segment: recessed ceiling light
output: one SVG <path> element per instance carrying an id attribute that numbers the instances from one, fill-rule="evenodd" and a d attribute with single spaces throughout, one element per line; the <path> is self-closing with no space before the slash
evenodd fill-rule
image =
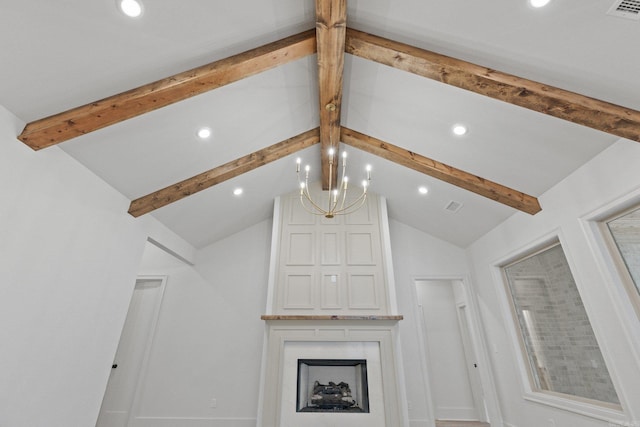
<path id="1" fill-rule="evenodd" d="M 196 133 L 199 139 L 205 140 L 210 138 L 212 134 L 212 132 L 211 128 L 205 127 L 200 127 Z"/>
<path id="2" fill-rule="evenodd" d="M 141 1 L 136 0 L 118 0 L 118 4 L 121 11 L 126 15 L 133 18 L 139 17 L 142 13 L 143 10 Z"/>
<path id="3" fill-rule="evenodd" d="M 427 194 L 428 192 L 428 188 L 424 186 L 422 186 L 418 188 L 419 193 L 423 195 Z"/>
<path id="4" fill-rule="evenodd" d="M 462 136 L 466 134 L 467 132 L 467 127 L 461 124 L 457 124 L 453 126 L 452 130 L 454 134 L 458 136 Z"/>
<path id="5" fill-rule="evenodd" d="M 243 189 L 241 188 L 238 188 L 234 189 L 233 193 L 235 196 L 239 196 L 243 194 Z"/>
<path id="6" fill-rule="evenodd" d="M 533 7 L 536 8 L 540 8 L 545 6 L 551 1 L 549 0 L 529 0 L 529 4 Z"/>

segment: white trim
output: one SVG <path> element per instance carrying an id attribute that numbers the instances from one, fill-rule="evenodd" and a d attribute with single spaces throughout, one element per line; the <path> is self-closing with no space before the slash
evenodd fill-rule
<path id="1" fill-rule="evenodd" d="M 257 427 L 279 427 L 280 423 L 283 382 L 285 344 L 289 342 L 377 342 L 379 346 L 380 362 L 383 367 L 396 367 L 392 369 L 381 369 L 381 384 L 383 388 L 385 425 L 408 427 L 408 421 L 402 408 L 406 404 L 401 395 L 398 380 L 398 362 L 399 356 L 396 352 L 396 341 L 393 336 L 397 334 L 397 321 L 381 320 L 373 322 L 346 321 L 338 321 L 332 320 L 311 322 L 289 320 L 267 321 L 269 330 L 266 378 L 261 392 L 264 396 L 263 413 Z"/>
<path id="2" fill-rule="evenodd" d="M 558 241 L 566 258 L 583 303 L 580 281 L 576 274 L 576 267 L 570 254 L 567 250 L 566 240 L 561 230 L 557 227 L 531 242 L 511 251 L 506 255 L 491 263 L 490 267 L 494 282 L 498 284 L 497 289 L 498 298 L 501 308 L 506 330 L 515 356 L 519 375 L 521 392 L 524 400 L 534 402 L 588 417 L 609 422 L 620 422 L 625 420 L 624 413 L 620 410 L 616 410 L 603 405 L 592 404 L 582 400 L 554 393 L 548 393 L 534 390 L 530 374 L 530 365 L 524 353 L 521 343 L 521 335 L 513 315 L 512 305 L 503 273 L 503 267 L 523 257 L 534 253 Z M 589 316 L 590 309 L 585 304 L 585 309 L 598 343 L 601 342 Z M 614 365 L 599 345 L 608 370 Z M 610 373 L 617 391 L 618 384 Z"/>
<path id="3" fill-rule="evenodd" d="M 134 390 L 133 398 L 129 413 L 127 425 L 132 425 L 133 420 L 139 412 L 140 406 L 142 399 L 142 386 L 146 379 L 148 369 L 148 365 L 156 333 L 160 312 L 168 278 L 166 275 L 141 275 L 136 278 L 136 284 L 140 281 L 155 281 L 160 280 L 160 291 L 156 298 L 151 320 L 150 331 L 145 344 L 145 348 Z"/>
<path id="4" fill-rule="evenodd" d="M 579 400 L 550 393 L 537 392 L 532 390 L 524 393 L 523 398 L 528 401 L 537 403 L 578 414 L 590 418 L 615 423 L 621 423 L 626 421 L 626 418 L 622 412 L 602 406 L 580 401 Z"/>
<path id="5" fill-rule="evenodd" d="M 256 418 L 207 417 L 136 417 L 131 427 L 173 427 L 177 426 L 186 427 L 255 427 L 256 423 Z"/>
<path id="6" fill-rule="evenodd" d="M 428 362 L 430 359 L 426 343 L 428 340 L 427 332 L 425 327 L 424 314 L 422 306 L 418 304 L 419 301 L 417 293 L 417 281 L 422 280 L 430 280 L 421 278 L 412 278 L 412 284 L 411 288 L 413 305 L 411 304 L 414 319 L 416 319 L 417 341 L 419 348 L 419 356 L 422 378 L 422 382 L 424 387 L 425 397 L 424 402 L 431 417 L 427 422 L 429 427 L 435 427 L 435 412 L 434 401 L 430 378 L 430 371 Z"/>
<path id="7" fill-rule="evenodd" d="M 478 409 L 474 407 L 453 407 L 441 406 L 437 409 L 441 415 L 440 415 L 439 419 L 443 420 L 470 421 L 478 421 L 476 414 L 478 413 Z M 462 413 L 466 413 L 466 416 L 461 416 Z"/>
<path id="8" fill-rule="evenodd" d="M 579 218 L 579 222 L 588 243 L 589 248 L 596 262 L 597 268 L 604 282 L 612 284 L 612 286 L 604 286 L 615 308 L 615 314 L 621 327 L 620 329 L 626 342 L 630 344 L 630 350 L 640 370 L 640 343 L 637 338 L 640 334 L 640 324 L 637 309 L 629 298 L 638 297 L 629 295 L 629 289 L 620 273 L 620 268 L 617 264 L 614 256 L 600 226 L 602 221 L 620 212 L 640 203 L 640 188 L 620 198 L 606 204 Z M 633 394 L 627 392 L 624 382 L 619 380 L 621 377 L 616 364 L 612 364 L 609 368 L 614 379 L 616 388 L 622 392 L 618 394 L 629 419 L 640 419 L 640 408 L 628 402 L 626 396 Z"/>
<path id="9" fill-rule="evenodd" d="M 391 247 L 390 232 L 386 198 L 379 196 L 378 197 L 380 234 L 382 250 L 384 278 L 387 284 L 388 304 L 388 313 L 398 313 L 398 308 L 397 299 L 392 256 Z"/>
<path id="10" fill-rule="evenodd" d="M 274 205 L 271 240 L 268 282 L 267 296 L 266 309 L 265 314 L 272 314 L 273 310 L 276 275 L 279 251 L 282 208 L 282 198 L 279 196 L 274 199 Z"/>
<path id="11" fill-rule="evenodd" d="M 485 334 L 485 330 L 477 301 L 477 295 L 469 277 L 466 276 L 460 279 L 463 285 L 463 289 L 465 296 L 465 301 L 469 310 L 468 315 L 468 319 L 471 323 L 470 328 L 471 337 L 478 360 L 482 389 L 484 396 L 484 400 L 488 407 L 484 408 L 488 419 L 483 421 L 500 425 L 503 421 L 493 370 L 487 347 L 487 339 Z"/>
<path id="12" fill-rule="evenodd" d="M 400 334 L 396 331 L 391 337 L 395 355 L 395 374 L 397 385 L 397 392 L 399 396 L 399 410 L 401 413 L 401 419 L 404 420 L 405 427 L 409 421 L 409 409 L 408 405 L 406 379 L 403 361 L 402 348 Z"/>
<path id="13" fill-rule="evenodd" d="M 468 317 L 471 310 L 467 301 L 468 299 L 463 286 L 463 301 L 455 301 L 456 313 L 456 317 L 458 321 L 458 328 L 462 339 L 466 364 L 465 368 L 469 376 L 476 375 L 480 383 L 479 385 L 480 389 L 478 390 L 476 385 L 473 384 L 474 380 L 470 378 L 472 396 L 475 404 L 481 406 L 474 408 L 475 412 L 475 417 L 469 419 L 488 422 L 489 416 L 486 403 L 485 394 L 483 390 L 481 373 L 479 369 L 481 363 L 478 354 L 478 348 L 472 327 L 473 320 Z M 467 344 L 473 348 L 467 350 L 464 341 L 467 339 L 471 341 Z M 470 362 L 474 362 L 476 371 L 470 370 Z M 469 350 L 473 352 L 474 358 L 470 359 L 467 353 Z"/>
<path id="14" fill-rule="evenodd" d="M 275 297 L 275 282 L 278 259 L 279 247 L 280 239 L 275 237 L 280 235 L 282 210 L 282 204 L 281 197 L 277 196 L 274 201 L 274 206 L 272 222 L 272 228 L 268 280 L 267 299 L 266 301 L 265 314 L 273 314 L 273 304 Z M 263 344 L 261 368 L 260 373 L 259 390 L 263 390 L 266 379 L 266 373 L 268 349 L 268 344 L 269 328 L 265 323 L 263 337 Z M 264 398 L 263 393 L 259 391 L 256 426 L 262 426 L 262 421 Z"/>
<path id="15" fill-rule="evenodd" d="M 490 422 L 497 426 L 503 422 L 492 368 L 487 350 L 486 339 L 476 299 L 477 297 L 472 287 L 468 276 L 453 276 L 447 275 L 433 276 L 423 275 L 412 277 L 412 284 L 411 288 L 413 301 L 417 301 L 412 306 L 413 314 L 417 322 L 419 352 L 422 368 L 423 383 L 425 388 L 425 400 L 429 413 L 435 415 L 434 400 L 431 387 L 428 363 L 428 351 L 425 340 L 427 334 L 424 325 L 424 320 L 421 308 L 417 303 L 418 300 L 416 282 L 421 281 L 435 280 L 458 281 L 463 284 L 464 302 L 469 310 L 468 316 L 471 339 L 478 361 L 480 378 L 483 395 L 483 399 L 488 407 L 484 408 L 477 408 L 479 414 L 482 410 L 487 418 L 481 421 Z M 435 427 L 435 421 L 431 422 L 430 427 Z"/>
<path id="16" fill-rule="evenodd" d="M 157 240 L 151 237 L 148 237 L 147 240 L 149 243 L 155 246 L 188 265 L 193 266 L 196 264 L 185 257 L 184 257 L 177 252 L 169 248 L 165 245 L 161 243 Z"/>

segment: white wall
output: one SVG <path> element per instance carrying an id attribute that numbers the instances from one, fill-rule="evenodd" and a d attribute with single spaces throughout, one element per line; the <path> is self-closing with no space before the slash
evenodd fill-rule
<path id="1" fill-rule="evenodd" d="M 55 146 L 36 153 L 15 139 L 24 124 L 0 107 L 0 339 L 0 426 L 21 427 L 82 427 L 95 425 L 146 239 L 150 236 L 191 260 L 196 251 L 150 217 L 134 219 L 126 213 L 129 201 Z M 141 426 L 195 425 L 247 427 L 255 424 L 264 325 L 259 316 L 265 309 L 271 226 L 268 220 L 199 251 L 194 265 L 167 266 L 168 282 L 141 407 Z M 473 285 L 477 290 L 503 410 L 509 426 L 538 427 L 549 419 L 564 427 L 605 427 L 607 423 L 523 400 L 514 348 L 505 319 L 501 284 L 496 282 L 491 265 L 547 235 L 559 230 L 582 297 L 621 398 L 637 421 L 640 404 L 639 327 L 637 318 L 624 317 L 632 311 L 603 271 L 579 218 L 640 187 L 640 144 L 622 140 L 540 198 L 544 211 L 533 217 L 517 214 L 472 245 L 468 251 L 475 273 Z M 413 284 L 415 278 L 464 278 L 470 274 L 465 251 L 391 219 L 390 231 L 399 313 L 406 317 L 399 325 L 411 426 L 427 426 L 432 418 L 420 351 Z M 218 408 L 209 408 L 212 397 L 216 399 Z"/>
<path id="2" fill-rule="evenodd" d="M 640 423 L 640 361 L 638 357 L 639 329 L 637 317 L 633 316 L 628 301 L 602 268 L 603 264 L 587 228 L 579 218 L 587 216 L 632 192 L 638 193 L 640 186 L 640 143 L 621 140 L 539 198 L 544 210 L 533 217 L 519 212 L 469 247 L 469 255 L 474 269 L 478 295 L 500 396 L 506 425 L 521 427 L 538 427 L 549 424 L 552 419 L 557 426 L 574 427 L 609 426 L 607 422 L 523 399 L 521 372 L 517 362 L 517 352 L 513 339 L 513 323 L 506 310 L 504 288 L 495 265 L 552 236 L 559 235 L 592 325 L 620 397 L 628 412 L 627 423 Z"/>
<path id="3" fill-rule="evenodd" d="M 130 299 L 145 241 L 149 233 L 155 233 L 157 239 L 167 241 L 183 250 L 189 247 L 151 219 L 136 220 L 127 214 L 129 201 L 55 146 L 36 153 L 15 138 L 25 125 L 5 109 L 0 108 L 0 307 L 0 427 L 83 427 L 95 425 L 111 366 Z"/>
<path id="4" fill-rule="evenodd" d="M 141 274 L 168 274 L 167 287 L 141 398 L 140 412 L 134 425 L 140 427 L 156 427 L 180 425 L 249 427 L 255 425 L 256 421 L 264 326 L 260 316 L 265 311 L 271 235 L 271 221 L 265 221 L 200 250 L 196 257 L 195 266 L 183 266 L 145 268 Z M 399 323 L 408 395 L 412 402 L 411 417 L 413 426 L 425 425 L 426 420 L 433 420 L 427 407 L 416 325 L 413 313 L 415 300 L 414 278 L 428 276 L 464 277 L 468 272 L 463 250 L 392 220 L 390 228 L 399 311 L 406 318 Z M 215 397 L 218 408 L 211 408 L 210 403 Z"/>
<path id="5" fill-rule="evenodd" d="M 417 316 L 417 301 L 414 281 L 418 278 L 465 278 L 469 273 L 464 250 L 399 222 L 390 219 L 390 236 L 399 313 L 405 317 L 399 324 L 405 381 L 410 423 L 412 427 L 420 427 L 432 425 L 434 418 L 433 409 L 430 408 L 429 391 L 422 355 L 420 330 L 418 325 L 421 320 Z"/>
<path id="6" fill-rule="evenodd" d="M 185 265 L 147 266 L 140 273 L 168 275 L 168 279 L 153 346 L 134 426 L 204 426 L 247 427 L 256 425 L 264 325 L 259 316 L 265 311 L 271 228 L 271 221 L 264 221 L 204 248 L 197 253 L 194 266 Z M 216 408 L 211 407 L 212 398 L 216 400 Z"/>

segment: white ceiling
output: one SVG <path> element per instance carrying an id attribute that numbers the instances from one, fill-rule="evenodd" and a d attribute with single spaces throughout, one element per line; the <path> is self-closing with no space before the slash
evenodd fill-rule
<path id="1" fill-rule="evenodd" d="M 118 13 L 115 0 L 27 0 L 20 2 L 0 1 L 0 103 L 26 122 L 79 106 L 315 27 L 314 0 L 235 0 L 231 2 L 146 0 L 144 17 L 132 21 Z M 640 56 L 636 51 L 640 22 L 607 15 L 611 0 L 553 0 L 545 9 L 531 9 L 525 0 L 466 1 L 462 0 L 348 0 L 348 26 L 589 96 L 640 110 Z M 537 197 L 615 141 L 616 137 L 347 55 L 345 65 L 342 125 Z M 314 55 L 182 102 L 63 143 L 59 146 L 131 200 L 318 126 L 317 72 Z M 508 207 L 351 148 L 351 164 L 370 163 L 374 166 L 372 190 L 387 197 L 391 217 L 463 248 L 517 211 Z M 199 248 L 271 216 L 274 196 L 295 190 L 295 154 L 157 210 L 151 214 Z M 195 131 L 202 124 L 214 129 L 214 137 L 208 142 L 196 140 Z M 470 132 L 460 139 L 449 131 L 458 121 L 467 124 Z M 305 160 L 319 166 L 318 145 L 301 153 Z M 443 209 L 451 199 L 464 204 L 455 215 Z M 428 196 L 418 196 L 417 187 L 424 184 L 430 189 Z M 239 199 L 231 194 L 234 187 L 244 187 L 245 193 Z"/>

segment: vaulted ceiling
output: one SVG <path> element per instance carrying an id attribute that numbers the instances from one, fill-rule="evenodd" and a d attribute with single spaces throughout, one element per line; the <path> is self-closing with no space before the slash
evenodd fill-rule
<path id="1" fill-rule="evenodd" d="M 0 103 L 26 122 L 19 139 L 37 151 L 56 144 L 131 200 L 131 215 L 153 215 L 198 248 L 269 217 L 274 197 L 296 189 L 295 158 L 301 155 L 320 172 L 326 185 L 328 167 L 326 148 L 340 141 L 349 146 L 351 164 L 373 164 L 374 178 L 371 190 L 386 196 L 392 218 L 464 247 L 519 210 L 534 215 L 540 208 L 537 197 L 621 137 L 640 141 L 640 88 L 636 78 L 640 57 L 629 53 L 640 22 L 606 14 L 612 3 L 600 1 L 553 0 L 543 9 L 533 9 L 525 0 L 471 1 L 318 0 L 238 1 L 216 4 L 203 0 L 177 4 L 164 0 L 146 1 L 143 17 L 133 20 L 120 15 L 113 0 L 95 2 L 38 0 L 2 6 L 0 21 L 2 52 Z M 209 126 L 215 135 L 206 142 L 194 136 L 199 126 Z M 470 131 L 461 138 L 450 133 L 454 123 L 465 123 Z M 443 209 L 451 200 L 463 204 L 456 214 Z M 426 197 L 417 194 L 419 184 L 430 188 Z M 234 187 L 244 187 L 241 198 L 231 195 Z"/>

